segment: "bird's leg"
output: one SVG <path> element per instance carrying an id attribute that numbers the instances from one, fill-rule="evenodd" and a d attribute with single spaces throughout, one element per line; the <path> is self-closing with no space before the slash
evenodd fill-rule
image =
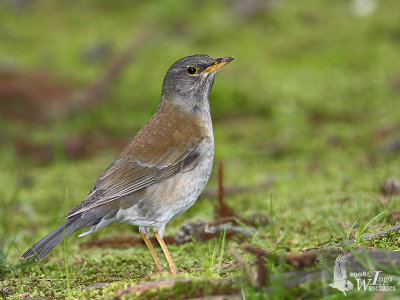
<path id="1" fill-rule="evenodd" d="M 160 238 L 158 234 L 156 233 L 155 232 L 155 236 L 162 249 L 167 260 L 170 268 L 170 274 L 173 275 L 178 273 L 178 271 L 174 264 L 163 238 Z"/>
<path id="2" fill-rule="evenodd" d="M 141 237 L 142 237 L 150 252 L 155 263 L 156 267 L 159 272 L 163 271 L 163 269 L 158 258 L 154 249 L 152 245 L 151 241 L 147 236 L 147 235 L 141 232 L 140 231 Z"/>

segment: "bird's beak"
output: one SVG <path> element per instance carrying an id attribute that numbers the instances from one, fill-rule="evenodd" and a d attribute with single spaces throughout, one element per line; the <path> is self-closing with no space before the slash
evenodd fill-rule
<path id="1" fill-rule="evenodd" d="M 208 67 L 203 71 L 202 71 L 200 75 L 207 75 L 215 72 L 230 62 L 234 60 L 234 57 L 222 57 L 224 58 L 219 58 L 215 59 L 215 63 Z"/>

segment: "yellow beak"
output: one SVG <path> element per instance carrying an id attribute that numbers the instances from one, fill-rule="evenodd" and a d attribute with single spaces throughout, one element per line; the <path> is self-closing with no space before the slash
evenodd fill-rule
<path id="1" fill-rule="evenodd" d="M 219 58 L 215 60 L 215 63 L 208 67 L 203 71 L 199 74 L 201 75 L 204 75 L 213 73 L 215 72 L 230 62 L 234 60 L 234 57 L 222 57 L 224 58 Z"/>

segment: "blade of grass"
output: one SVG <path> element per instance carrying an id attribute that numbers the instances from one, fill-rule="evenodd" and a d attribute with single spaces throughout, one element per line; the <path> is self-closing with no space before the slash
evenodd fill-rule
<path id="1" fill-rule="evenodd" d="M 360 233 L 360 230 L 363 226 L 363 220 L 364 222 L 361 206 L 361 201 L 360 197 L 358 197 L 357 202 L 358 217 L 359 221 L 358 230 Z"/>
<path id="2" fill-rule="evenodd" d="M 267 246 L 263 240 L 258 237 L 257 233 L 248 226 L 241 221 L 237 218 L 234 218 L 234 220 L 248 232 L 252 235 L 253 239 L 256 240 L 259 244 L 261 246 L 266 249 L 267 249 Z"/>
<path id="3" fill-rule="evenodd" d="M 67 289 L 68 295 L 68 299 L 71 299 L 70 280 L 69 279 L 69 270 L 67 262 L 66 245 L 65 226 L 65 221 L 67 220 L 64 220 L 63 223 L 63 243 L 64 261 L 65 271 L 66 275 Z M 66 187 L 66 203 L 68 200 L 68 188 Z"/>
<path id="4" fill-rule="evenodd" d="M 211 273 L 214 269 L 215 260 L 217 249 L 217 248 L 220 238 L 218 239 L 211 252 L 211 241 L 209 241 L 209 250 L 210 258 L 209 263 L 209 271 L 211 271 Z"/>
<path id="5" fill-rule="evenodd" d="M 336 224 L 333 221 L 330 217 L 325 211 L 321 210 L 321 212 L 325 219 L 327 220 L 330 227 L 331 228 L 329 228 L 333 237 L 335 236 L 334 230 L 335 232 L 336 230 L 337 235 L 339 235 L 339 239 L 344 239 L 345 247 L 349 249 L 350 247 L 351 249 L 351 244 L 346 240 L 345 239 L 346 236 L 345 235 L 341 228 Z"/>
<path id="6" fill-rule="evenodd" d="M 357 243 L 359 239 L 364 233 L 372 223 L 380 217 L 387 212 L 389 211 L 385 210 L 383 211 L 374 217 L 359 231 L 357 235 Z"/>
<path id="7" fill-rule="evenodd" d="M 352 225 L 349 230 L 347 234 L 347 238 L 350 239 L 350 236 L 352 231 L 359 220 L 358 218 Z"/>
<path id="8" fill-rule="evenodd" d="M 16 241 L 16 237 L 13 237 L 9 243 L 7 249 L 5 253 L 5 258 L 7 258 L 9 254 L 10 251 L 14 245 Z"/>
<path id="9" fill-rule="evenodd" d="M 321 210 L 321 212 L 325 219 L 327 220 L 330 227 L 330 230 L 333 236 L 338 235 L 340 240 L 346 236 L 343 231 L 331 218 L 325 211 Z"/>
<path id="10" fill-rule="evenodd" d="M 221 271 L 220 270 L 221 265 L 222 263 L 224 247 L 225 247 L 226 235 L 226 233 L 227 231 L 225 227 L 223 234 L 222 240 L 221 247 L 220 255 L 218 263 L 217 272 Z"/>
<path id="11" fill-rule="evenodd" d="M 270 236 L 270 241 L 272 245 L 274 241 L 275 231 L 274 221 L 273 206 L 273 201 L 272 194 L 270 191 L 269 203 L 270 202 L 269 222 Z"/>
<path id="12" fill-rule="evenodd" d="M 285 232 L 281 237 L 276 244 L 280 246 L 284 246 L 285 241 L 287 240 L 289 236 L 287 232 Z"/>

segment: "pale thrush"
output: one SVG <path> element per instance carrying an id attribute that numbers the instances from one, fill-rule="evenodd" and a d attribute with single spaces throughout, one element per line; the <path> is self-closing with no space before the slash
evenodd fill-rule
<path id="1" fill-rule="evenodd" d="M 181 214 L 193 205 L 203 190 L 211 174 L 214 154 L 214 143 L 212 122 L 210 113 L 209 96 L 213 84 L 216 71 L 234 59 L 230 57 L 214 59 L 206 55 L 194 55 L 180 59 L 171 66 L 167 72 L 164 80 L 159 104 L 154 115 L 96 181 L 90 193 L 82 202 L 67 213 L 65 222 L 34 245 L 22 255 L 23 260 L 34 255 L 39 260 L 48 255 L 51 250 L 66 237 L 82 227 L 90 227 L 88 231 L 78 236 L 83 236 L 115 222 L 126 222 L 139 227 L 139 231 L 150 251 L 158 270 L 163 270 L 149 239 L 150 227 L 153 227 L 156 237 L 167 259 L 172 274 L 178 273 L 163 239 L 166 224 L 174 217 Z"/>

